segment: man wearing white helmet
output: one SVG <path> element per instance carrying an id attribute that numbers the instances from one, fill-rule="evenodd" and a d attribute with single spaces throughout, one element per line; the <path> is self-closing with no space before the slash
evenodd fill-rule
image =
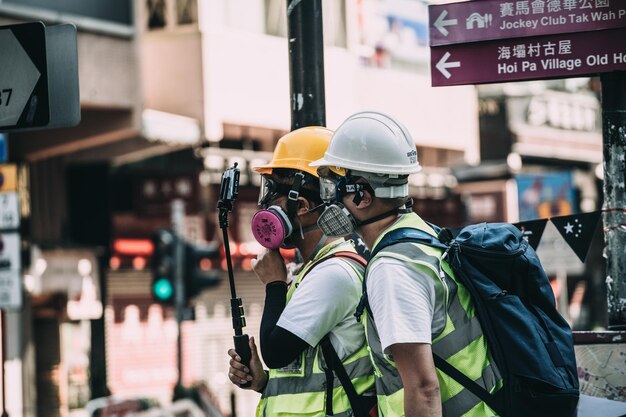
<path id="1" fill-rule="evenodd" d="M 412 211 L 408 190 L 408 176 L 420 170 L 415 144 L 407 129 L 399 122 L 384 114 L 373 112 L 362 112 L 350 116 L 336 131 L 323 158 L 310 164 L 318 167 L 322 199 L 329 205 L 317 221 L 320 228 L 328 236 L 344 236 L 357 231 L 374 254 L 366 269 L 364 304 L 369 305 L 364 322 L 375 370 L 379 414 L 383 416 L 409 416 L 482 417 L 497 415 L 487 405 L 434 366 L 433 352 L 492 393 L 501 388 L 502 381 L 491 359 L 482 330 L 475 319 L 473 303 L 467 291 L 441 261 L 443 251 L 413 242 L 403 242 L 390 245 L 377 252 L 376 247 L 387 234 L 398 228 L 416 228 L 436 236 L 434 229 Z"/>

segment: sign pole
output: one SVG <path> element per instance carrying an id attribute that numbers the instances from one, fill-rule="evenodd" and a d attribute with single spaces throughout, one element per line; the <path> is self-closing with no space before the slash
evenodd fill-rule
<path id="1" fill-rule="evenodd" d="M 324 62 L 324 52 L 322 28 L 322 7 L 321 0 L 287 0 L 290 81 L 291 125 L 292 130 L 307 126 L 326 126 L 325 109 Z"/>
<path id="2" fill-rule="evenodd" d="M 626 150 L 626 71 L 602 74 L 601 78 L 602 92 L 604 170 L 604 208 L 608 210 L 604 214 L 605 241 L 607 253 L 607 287 L 609 323 L 609 328 L 617 330 L 626 329 L 626 258 L 623 253 L 626 246 L 626 234 L 625 230 L 626 218 L 626 169 L 624 162 Z"/>
<path id="3" fill-rule="evenodd" d="M 182 388 L 182 325 L 185 302 L 183 275 L 184 271 L 183 257 L 184 247 L 183 237 L 184 233 L 184 222 L 185 208 L 182 200 L 178 199 L 172 201 L 172 206 L 171 218 L 173 231 L 176 236 L 175 261 L 175 293 L 175 307 L 177 327 L 177 363 L 178 375 L 176 385 L 174 391 L 174 397 Z"/>

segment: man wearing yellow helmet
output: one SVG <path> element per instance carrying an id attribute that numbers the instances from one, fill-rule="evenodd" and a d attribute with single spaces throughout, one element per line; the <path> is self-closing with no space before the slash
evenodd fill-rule
<path id="1" fill-rule="evenodd" d="M 257 416 L 293 415 L 313 417 L 336 416 L 365 416 L 374 403 L 372 366 L 367 350 L 363 328 L 352 316 L 360 298 L 364 264 L 349 240 L 324 235 L 316 224 L 323 206 L 319 193 L 319 180 L 315 168 L 309 167 L 310 162 L 323 157 L 333 132 L 323 127 L 305 127 L 291 132 L 280 139 L 269 164 L 252 168 L 263 176 L 259 202 L 262 208 L 252 218 L 252 231 L 257 241 L 266 248 L 252 264 L 254 272 L 266 286 L 266 297 L 260 332 L 261 353 L 269 371 L 264 371 L 257 352 L 254 338 L 249 339 L 252 355 L 249 368 L 244 366 L 233 348 L 227 353 L 231 356 L 229 378 L 235 385 L 249 383 L 251 388 L 263 393 L 257 411 Z M 291 282 L 279 251 L 280 247 L 296 247 L 305 261 Z"/>

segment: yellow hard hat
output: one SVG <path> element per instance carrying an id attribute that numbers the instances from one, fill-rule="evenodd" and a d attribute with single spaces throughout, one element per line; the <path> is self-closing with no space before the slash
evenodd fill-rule
<path id="1" fill-rule="evenodd" d="M 317 168 L 309 166 L 310 163 L 319 159 L 323 158 L 332 137 L 333 131 L 324 127 L 312 126 L 297 129 L 285 135 L 279 139 L 270 162 L 266 164 L 252 167 L 254 171 L 260 174 L 271 174 L 273 168 L 283 168 L 301 170 L 318 178 Z"/>

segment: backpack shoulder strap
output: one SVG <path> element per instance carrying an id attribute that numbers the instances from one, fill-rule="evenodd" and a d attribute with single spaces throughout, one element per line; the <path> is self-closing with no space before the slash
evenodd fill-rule
<path id="1" fill-rule="evenodd" d="M 342 363 L 333 347 L 327 334 L 321 340 L 319 344 L 321 348 L 327 367 L 325 371 L 327 392 L 326 398 L 326 415 L 333 415 L 332 411 L 333 405 L 332 406 L 333 375 L 333 371 L 342 385 L 347 395 L 352 409 L 355 414 L 358 407 L 358 395 Z M 348 251 L 340 251 L 331 254 L 317 261 L 307 272 L 307 273 L 317 265 L 331 258 L 341 258 L 350 260 L 365 268 L 367 264 L 366 260 L 360 255 L 356 253 Z"/>
<path id="2" fill-rule="evenodd" d="M 364 257 L 360 255 L 357 253 L 349 251 L 339 251 L 341 252 L 336 252 L 334 253 L 330 256 L 324 259 L 328 259 L 334 257 L 342 258 L 347 259 L 353 261 L 357 264 L 364 268 L 366 268 L 367 264 L 367 262 Z"/>
<path id="3" fill-rule="evenodd" d="M 438 238 L 422 230 L 414 228 L 398 228 L 386 234 L 371 253 L 371 259 L 378 253 L 385 248 L 394 244 L 404 242 L 414 242 L 423 244 L 444 250 L 448 250 L 449 246 Z M 369 314 L 372 318 L 373 316 L 367 297 L 366 279 L 364 277 L 362 284 L 362 296 L 355 312 L 355 316 L 358 322 L 366 308 Z M 429 224 L 439 236 L 449 229 L 442 228 Z M 449 239 L 441 239 L 446 242 Z"/>
<path id="4" fill-rule="evenodd" d="M 455 367 L 433 352 L 433 358 L 435 366 L 484 402 L 497 413 L 501 416 L 505 416 L 504 409 L 501 398 L 488 392 L 487 390 L 471 379 Z"/>
<path id="5" fill-rule="evenodd" d="M 330 259 L 335 258 L 340 258 L 347 259 L 353 261 L 364 268 L 367 266 L 367 261 L 360 255 L 354 252 L 348 251 L 338 251 L 315 261 L 307 271 L 303 277 L 305 276 L 318 265 Z"/>
<path id="6" fill-rule="evenodd" d="M 384 248 L 397 243 L 406 242 L 414 242 L 445 250 L 448 248 L 448 244 L 442 243 L 440 239 L 422 230 L 414 228 L 399 228 L 390 232 L 386 235 L 383 238 L 374 249 L 371 256 L 373 257 Z M 437 228 L 436 230 L 440 234 L 439 230 L 444 231 L 448 229 L 441 229 Z"/>
<path id="7" fill-rule="evenodd" d="M 327 368 L 337 376 L 349 400 L 352 409 L 355 414 L 358 409 L 358 395 L 346 370 L 332 345 L 328 334 L 321 339 L 320 344 Z M 332 398 L 332 393 L 333 381 L 328 379 L 331 375 L 327 373 L 327 387 L 331 387 L 331 393 L 330 397 Z M 326 414 L 330 416 L 332 415 L 332 401 L 329 405 L 327 401 L 327 406 Z"/>

